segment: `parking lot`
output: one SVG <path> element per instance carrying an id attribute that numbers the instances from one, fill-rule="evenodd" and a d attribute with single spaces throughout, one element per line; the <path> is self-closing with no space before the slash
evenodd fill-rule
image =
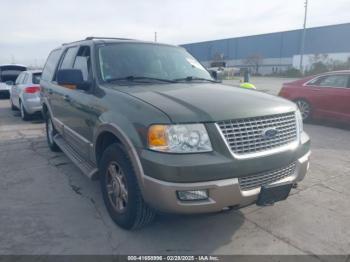
<path id="1" fill-rule="evenodd" d="M 260 91 L 266 92 L 270 94 L 277 95 L 281 87 L 282 83 L 286 82 L 290 82 L 296 80 L 297 80 L 297 78 L 293 78 L 273 77 L 254 77 L 254 76 L 250 78 L 250 82 L 254 84 Z M 231 80 L 226 80 L 222 81 L 227 85 L 238 86 L 242 83 L 239 81 L 243 80 L 243 77 L 238 76 Z"/>
<path id="2" fill-rule="evenodd" d="M 100 193 L 99 183 L 90 181 L 61 153 L 52 153 L 47 146 L 43 122 L 38 118 L 24 123 L 17 112 L 11 111 L 8 99 L 0 99 L 0 254 L 7 254 L 317 254 L 350 254 L 350 129 L 345 127 L 340 128 L 330 125 L 306 124 L 305 129 L 312 139 L 312 151 L 310 171 L 304 181 L 295 189 L 287 200 L 268 207 L 251 206 L 238 210 L 231 210 L 215 214 L 188 216 L 160 214 L 154 223 L 143 229 L 136 231 L 125 231 L 115 226 L 106 211 Z M 282 80 L 260 78 L 258 87 L 273 94 L 277 93 Z"/>

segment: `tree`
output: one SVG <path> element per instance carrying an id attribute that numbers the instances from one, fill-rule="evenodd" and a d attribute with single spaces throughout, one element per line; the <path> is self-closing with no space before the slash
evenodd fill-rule
<path id="1" fill-rule="evenodd" d="M 305 71 L 306 75 L 311 75 L 318 74 L 330 71 L 350 69 L 350 57 L 348 57 L 347 61 L 333 60 L 335 59 L 329 58 L 328 54 L 315 54 L 308 57 L 311 65 L 309 69 L 310 70 Z"/>
<path id="2" fill-rule="evenodd" d="M 249 56 L 244 60 L 244 64 L 248 65 L 254 68 L 255 74 L 259 74 L 259 69 L 263 62 L 263 59 L 262 55 L 258 54 L 253 54 Z"/>
<path id="3" fill-rule="evenodd" d="M 309 56 L 309 60 L 311 64 L 322 63 L 327 65 L 328 64 L 332 61 L 331 60 L 328 55 L 329 54 L 314 54 Z"/>

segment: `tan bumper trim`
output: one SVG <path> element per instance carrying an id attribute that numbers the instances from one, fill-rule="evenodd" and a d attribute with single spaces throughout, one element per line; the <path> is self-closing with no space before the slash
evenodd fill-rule
<path id="1" fill-rule="evenodd" d="M 158 180 L 145 175 L 143 183 L 144 188 L 143 192 L 145 201 L 154 208 L 163 212 L 180 213 L 202 213 L 219 211 L 226 207 L 235 206 L 245 206 L 255 202 L 260 191 L 260 188 L 247 191 L 243 191 L 240 189 L 238 179 L 236 178 L 222 180 L 192 183 L 175 183 Z M 297 182 L 303 179 L 308 169 L 310 152 L 309 152 L 297 160 L 297 164 L 295 174 L 274 183 L 276 184 L 289 181 L 292 182 Z M 177 199 L 176 191 L 193 190 L 200 190 L 205 188 L 209 193 L 209 199 L 204 201 L 181 201 Z"/>

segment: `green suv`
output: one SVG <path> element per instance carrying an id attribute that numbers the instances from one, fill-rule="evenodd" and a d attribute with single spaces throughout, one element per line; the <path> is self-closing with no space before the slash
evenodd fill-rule
<path id="1" fill-rule="evenodd" d="M 88 37 L 84 40 L 62 45 L 51 52 L 44 67 L 41 80 L 43 113 L 46 123 L 48 146 L 54 151 L 62 150 L 90 179 L 99 179 L 104 202 L 111 217 L 119 226 L 128 229 L 140 227 L 153 220 L 156 211 L 188 214 L 193 213 L 215 212 L 228 208 L 238 208 L 254 203 L 261 205 L 270 205 L 287 197 L 293 185 L 304 178 L 309 166 L 310 141 L 303 129 L 301 116 L 295 104 L 283 99 L 256 91 L 222 85 L 215 78 L 215 72 L 210 73 L 183 48 L 171 45 L 125 39 Z"/>

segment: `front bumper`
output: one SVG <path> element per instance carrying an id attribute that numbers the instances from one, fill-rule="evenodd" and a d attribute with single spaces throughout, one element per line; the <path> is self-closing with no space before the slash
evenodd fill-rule
<path id="1" fill-rule="evenodd" d="M 256 202 L 260 189 L 258 188 L 252 190 L 244 191 L 240 189 L 238 178 L 234 178 L 214 181 L 189 183 L 176 183 L 159 180 L 148 176 L 144 176 L 143 185 L 143 195 L 146 202 L 155 209 L 165 212 L 176 213 L 203 213 L 219 211 L 226 207 L 242 207 Z M 309 167 L 309 161 L 310 151 L 297 160 L 295 172 L 290 176 L 275 182 L 274 184 L 286 182 L 300 182 L 305 176 Z M 207 200 L 195 201 L 180 201 L 177 196 L 177 191 L 196 190 L 202 190 L 204 189 L 209 191 L 209 197 Z"/>

